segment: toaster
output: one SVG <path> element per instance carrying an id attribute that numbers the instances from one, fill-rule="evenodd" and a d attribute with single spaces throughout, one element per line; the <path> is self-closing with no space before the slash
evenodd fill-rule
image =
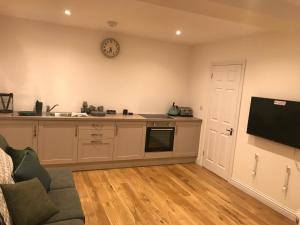
<path id="1" fill-rule="evenodd" d="M 179 110 L 179 116 L 186 117 L 193 117 L 193 111 L 191 107 L 180 107 Z"/>

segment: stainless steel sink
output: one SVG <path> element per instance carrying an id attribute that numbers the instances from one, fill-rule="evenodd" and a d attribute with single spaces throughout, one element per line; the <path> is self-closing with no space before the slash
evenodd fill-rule
<path id="1" fill-rule="evenodd" d="M 72 113 L 70 112 L 52 112 L 51 111 L 50 116 L 57 117 L 71 117 L 72 115 Z"/>

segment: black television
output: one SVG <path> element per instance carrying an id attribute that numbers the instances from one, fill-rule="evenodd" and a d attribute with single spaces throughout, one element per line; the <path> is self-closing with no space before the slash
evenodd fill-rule
<path id="1" fill-rule="evenodd" d="M 252 97 L 248 122 L 247 133 L 253 135 L 268 139 L 300 149 L 300 102 L 283 100 L 272 99 L 257 97 Z"/>

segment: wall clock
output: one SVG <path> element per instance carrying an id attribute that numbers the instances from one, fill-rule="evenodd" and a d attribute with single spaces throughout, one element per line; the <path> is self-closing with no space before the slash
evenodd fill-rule
<path id="1" fill-rule="evenodd" d="M 107 38 L 102 41 L 101 49 L 103 53 L 106 57 L 111 58 L 115 57 L 119 54 L 120 50 L 120 45 L 117 40 L 116 40 L 112 38 Z"/>

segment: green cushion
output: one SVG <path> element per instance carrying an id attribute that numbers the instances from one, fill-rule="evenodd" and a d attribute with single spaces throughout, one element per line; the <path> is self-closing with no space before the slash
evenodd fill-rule
<path id="1" fill-rule="evenodd" d="M 74 188 L 69 188 L 65 189 L 51 190 L 48 194 L 49 197 L 53 202 L 59 210 L 59 213 L 58 213 L 50 218 L 45 223 L 45 224 L 52 223 L 60 221 L 75 219 L 79 219 L 84 220 L 85 217 L 82 209 L 79 196 L 76 189 Z"/>
<path id="2" fill-rule="evenodd" d="M 58 213 L 58 209 L 54 204 L 49 198 L 44 188 L 38 179 L 34 178 L 35 179 L 14 184 L 6 184 L 1 186 L 7 205 L 14 224 L 15 225 L 34 225 L 41 224 L 52 216 Z"/>
<path id="3" fill-rule="evenodd" d="M 4 150 L 5 152 L 6 150 L 8 146 L 8 145 L 5 139 L 1 134 L 0 137 L 0 148 Z"/>
<path id="4" fill-rule="evenodd" d="M 72 174 L 72 170 L 67 168 L 47 168 L 47 172 L 48 172 L 51 179 L 51 184 L 50 189 L 52 190 L 68 188 L 73 188 L 75 187 Z"/>
<path id="5" fill-rule="evenodd" d="M 6 148 L 6 153 L 11 156 L 12 160 L 13 160 L 14 170 L 17 168 L 23 159 L 24 157 L 27 153 L 32 155 L 37 161 L 39 161 L 38 157 L 34 150 L 29 147 L 28 147 L 23 150 L 18 150 L 13 148 L 9 146 L 9 147 Z"/>
<path id="6" fill-rule="evenodd" d="M 84 225 L 84 222 L 82 220 L 78 219 L 73 219 L 75 220 L 65 220 L 53 223 L 47 224 L 48 225 Z"/>
<path id="7" fill-rule="evenodd" d="M 26 152 L 21 162 L 14 172 L 13 177 L 16 182 L 19 182 L 29 180 L 34 178 L 38 178 L 48 192 L 50 189 L 51 179 L 48 173 L 43 167 L 32 153 L 28 152 Z"/>

